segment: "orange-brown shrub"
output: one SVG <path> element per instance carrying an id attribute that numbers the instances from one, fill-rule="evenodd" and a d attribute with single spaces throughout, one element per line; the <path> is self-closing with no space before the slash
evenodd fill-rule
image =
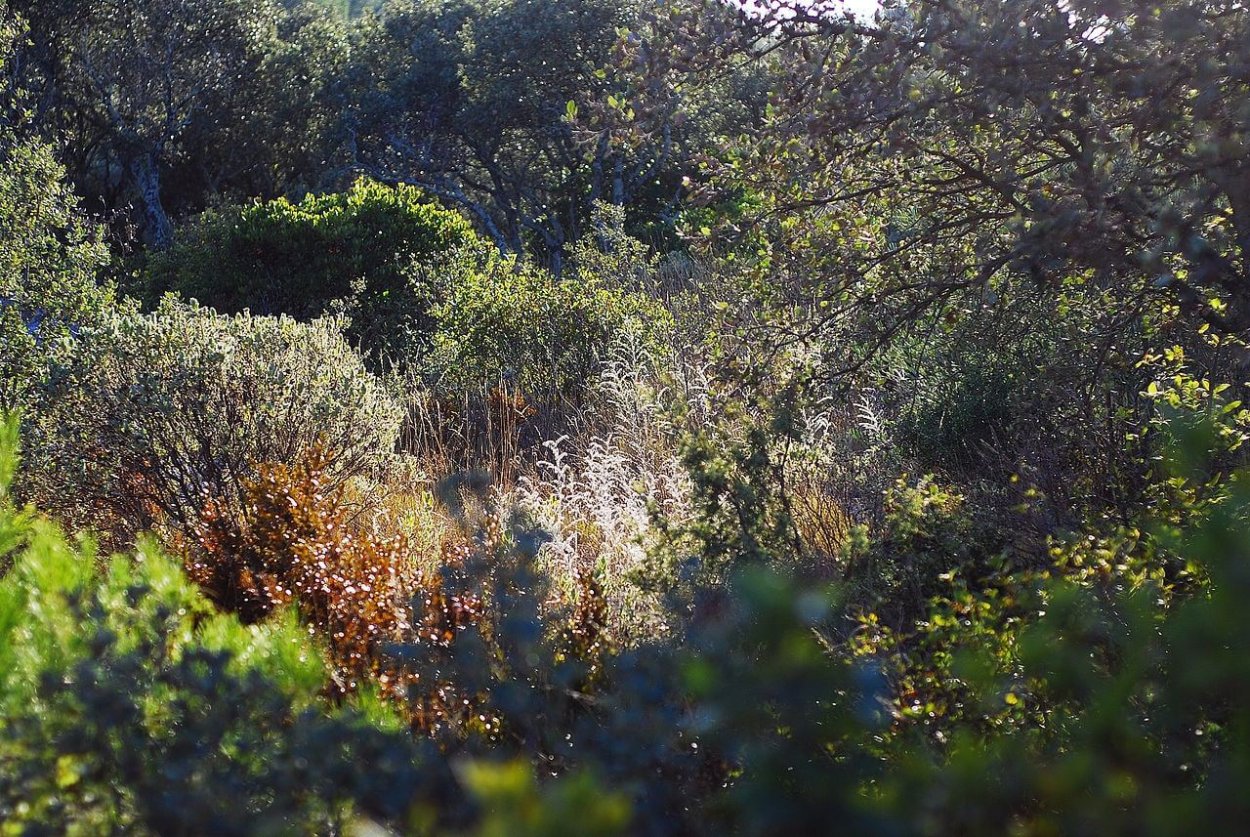
<path id="1" fill-rule="evenodd" d="M 333 457 L 318 446 L 296 465 L 268 464 L 257 467 L 256 476 L 243 482 L 243 516 L 229 514 L 226 506 L 209 502 L 195 528 L 195 544 L 186 565 L 190 575 L 219 607 L 236 613 L 247 622 L 258 621 L 280 606 L 295 602 L 307 623 L 325 639 L 341 691 L 355 690 L 363 677 L 375 679 L 382 694 L 407 703 L 415 727 L 430 731 L 466 706 L 452 683 L 418 683 L 418 676 L 385 651 L 392 643 L 448 647 L 458 632 L 478 618 L 480 609 L 475 598 L 453 595 L 442 589 L 440 578 L 420 573 L 405 537 L 385 537 L 353 528 L 343 489 L 326 475 Z"/>
<path id="2" fill-rule="evenodd" d="M 198 521 L 187 559 L 187 571 L 217 605 L 252 623 L 264 619 L 277 608 L 294 604 L 305 621 L 325 642 L 339 693 L 349 693 L 372 681 L 380 694 L 401 706 L 414 730 L 439 736 L 498 731 L 501 720 L 489 706 L 493 663 L 508 641 L 497 635 L 499 601 L 487 608 L 481 595 L 455 593 L 441 574 L 420 571 L 435 559 L 451 568 L 480 552 L 504 556 L 508 539 L 497 516 L 481 513 L 474 542 L 449 538 L 442 542 L 440 556 L 416 556 L 406 535 L 380 536 L 375 529 L 356 525 L 346 487 L 328 475 L 333 456 L 316 447 L 294 465 L 272 463 L 258 466 L 253 477 L 242 481 L 241 504 L 207 503 Z M 603 661 L 613 648 L 607 633 L 608 605 L 588 554 L 576 573 L 574 599 L 550 615 L 560 620 L 553 664 L 573 660 L 585 666 L 576 686 L 579 692 L 595 688 L 601 676 Z M 468 626 L 478 626 L 485 646 L 459 646 L 459 634 Z"/>
<path id="3" fill-rule="evenodd" d="M 613 644 L 608 636 L 608 602 L 602 586 L 592 569 L 579 567 L 574 570 L 574 580 L 577 592 L 576 600 L 561 633 L 561 650 L 564 655 L 582 661 L 587 667 L 583 689 L 593 685 L 601 678 L 603 658 L 613 651 Z"/>

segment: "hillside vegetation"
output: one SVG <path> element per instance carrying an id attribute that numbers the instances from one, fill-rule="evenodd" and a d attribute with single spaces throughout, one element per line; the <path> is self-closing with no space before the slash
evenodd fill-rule
<path id="1" fill-rule="evenodd" d="M 1250 636 L 1241 625 L 1250 589 L 1250 10 L 1239 0 L 886 0 L 869 19 L 833 2 L 678 0 L 6 0 L 0 33 L 0 834 L 737 834 L 1023 835 L 1235 833 L 1250 814 Z"/>

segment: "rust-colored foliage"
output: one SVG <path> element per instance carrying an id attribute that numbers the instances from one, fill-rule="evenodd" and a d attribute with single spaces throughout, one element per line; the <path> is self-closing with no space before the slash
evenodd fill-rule
<path id="1" fill-rule="evenodd" d="M 587 668 L 584 687 L 589 687 L 597 682 L 601 673 L 603 659 L 612 649 L 612 643 L 607 635 L 608 621 L 608 603 L 602 587 L 592 570 L 578 567 L 575 571 L 575 581 L 577 588 L 576 602 L 561 633 L 561 645 L 564 654 L 585 664 Z"/>
<path id="2" fill-rule="evenodd" d="M 340 488 L 327 488 L 326 471 L 331 457 L 322 449 L 315 449 L 297 465 L 271 464 L 259 467 L 256 477 L 244 483 L 242 526 L 213 502 L 205 509 L 198 536 L 204 552 L 191 562 L 190 573 L 219 605 L 253 621 L 264 617 L 274 608 L 296 599 L 305 618 L 329 639 L 336 664 L 354 676 L 370 669 L 378 648 L 385 642 L 401 640 L 409 620 L 407 595 L 420 581 L 408 567 L 408 553 L 401 539 L 383 539 L 351 530 Z"/>
<path id="3" fill-rule="evenodd" d="M 415 727 L 429 732 L 466 704 L 452 684 L 417 683 L 418 677 L 385 652 L 389 644 L 404 643 L 447 648 L 459 630 L 477 620 L 481 609 L 476 599 L 446 593 L 437 577 L 425 578 L 415 567 L 407 540 L 401 537 L 386 538 L 353 529 L 341 487 L 331 485 L 325 473 L 332 458 L 324 449 L 314 449 L 297 465 L 271 464 L 260 466 L 255 477 L 243 483 L 243 514 L 231 514 L 222 504 L 208 503 L 196 528 L 196 548 L 188 562 L 188 572 L 216 604 L 248 621 L 258 621 L 283 604 L 296 602 L 304 619 L 326 640 L 341 690 L 355 690 L 362 678 L 374 678 L 383 694 L 407 703 Z"/>

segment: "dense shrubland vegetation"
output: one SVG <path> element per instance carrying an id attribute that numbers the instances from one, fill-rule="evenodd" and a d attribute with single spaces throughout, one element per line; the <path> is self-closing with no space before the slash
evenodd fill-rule
<path id="1" fill-rule="evenodd" d="M 1250 268 L 1250 15 L 1239 2 L 909 0 L 854 18 L 829 4 L 684 2 L 9 0 L 0 31 L 0 819 L 5 833 L 820 833 L 1190 833 L 1238 822 L 1250 769 L 1250 659 L 1242 627 L 1250 544 L 1247 273 Z"/>

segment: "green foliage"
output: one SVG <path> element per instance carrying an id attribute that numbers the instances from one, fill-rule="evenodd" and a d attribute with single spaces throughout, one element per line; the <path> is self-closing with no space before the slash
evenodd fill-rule
<path id="1" fill-rule="evenodd" d="M 928 602 L 953 575 L 981 580 L 1006 560 L 999 550 L 1005 550 L 1009 541 L 990 528 L 979 526 L 967 504 L 967 498 L 934 479 L 931 475 L 916 479 L 903 475 L 883 496 L 883 518 L 867 549 L 848 548 L 844 577 L 857 585 L 856 599 L 893 625 L 909 625 L 920 616 Z"/>
<path id="2" fill-rule="evenodd" d="M 737 12 L 714 0 L 650 3 L 390 0 L 387 4 L 276 2 L 12 0 L 33 19 L 0 80 L 0 406 L 24 406 L 27 430 L 0 421 L 0 822 L 15 832 L 67 831 L 759 834 L 824 832 L 834 823 L 863 834 L 1192 833 L 1244 821 L 1250 768 L 1250 655 L 1242 628 L 1250 544 L 1247 137 L 1249 16 L 1243 2 L 905 0 L 852 23 L 823 5 L 779 0 Z M 25 137 L 65 137 L 61 156 L 96 208 L 142 205 L 153 253 L 136 254 L 153 312 L 141 316 L 94 285 L 106 256 L 48 148 Z M 17 498 L 94 528 L 135 553 L 104 559 L 91 535 L 70 539 Z M 411 384 L 400 460 L 401 412 L 349 342 Z M 488 463 L 500 479 L 460 473 L 431 488 L 431 474 Z M 626 229 L 691 251 L 664 259 Z M 172 242 L 169 218 L 204 209 Z"/>
<path id="3" fill-rule="evenodd" d="M 731 800 L 759 783 L 785 777 L 784 791 L 798 795 L 790 805 L 769 808 L 777 793 L 755 795 L 736 813 L 759 834 L 788 824 L 809 804 L 829 817 L 843 804 L 862 818 L 860 830 L 932 833 L 999 833 L 1009 826 L 1035 832 L 1110 828 L 1118 832 L 1186 833 L 1198 821 L 1213 827 L 1239 805 L 1234 788 L 1244 765 L 1246 702 L 1238 697 L 1244 672 L 1235 624 L 1244 579 L 1239 571 L 1249 498 L 1238 482 L 1228 497 L 1184 530 L 1161 529 L 1154 538 L 1136 532 L 1083 539 L 1056 552 L 1062 574 L 1016 572 L 974 592 L 958 580 L 934 604 L 930 617 L 915 625 L 916 640 L 900 647 L 880 634 L 876 619 L 868 619 L 858 637 L 862 665 L 882 656 L 891 666 L 876 698 L 861 678 L 854 687 L 802 680 L 837 664 L 824 657 L 815 636 L 787 641 L 782 626 L 806 620 L 822 634 L 837 627 L 815 595 L 758 575 L 720 607 L 754 607 L 744 635 L 756 637 L 733 675 L 718 673 L 708 645 L 694 641 L 696 680 L 739 747 L 747 730 L 784 730 L 774 746 L 743 760 L 743 774 L 731 784 Z M 906 502 L 911 520 L 947 514 L 934 491 L 925 491 Z M 771 721 L 738 722 L 721 714 L 740 701 L 743 712 L 776 711 Z M 862 792 L 838 799 L 836 771 L 848 767 Z M 767 758 L 795 759 L 813 744 L 830 756 L 770 764 Z M 819 722 L 823 694 L 845 696 L 828 704 L 832 715 Z M 781 689 L 785 664 L 794 665 L 790 690 Z M 867 715 L 842 714 L 862 705 Z M 769 764 L 757 776 L 750 765 Z"/>
<path id="4" fill-rule="evenodd" d="M 561 835 L 608 835 L 628 833 L 629 803 L 621 794 L 608 794 L 587 774 L 577 775 L 542 789 L 527 764 L 520 762 L 499 765 L 471 764 L 462 769 L 461 776 L 467 787 L 481 799 L 486 815 L 478 833 L 483 837 L 510 837 L 514 835 L 531 835 L 535 837 L 557 837 Z"/>
<path id="5" fill-rule="evenodd" d="M 1061 583 L 1042 586 L 1045 615 L 1027 627 L 1008 628 L 1018 639 L 1019 679 L 1000 683 L 1002 705 L 1018 708 L 1025 723 L 1013 734 L 978 737 L 962 731 L 951 741 L 949 761 L 906 778 L 912 793 L 949 792 L 954 816 L 947 825 L 951 830 L 989 832 L 1008 811 L 1035 829 L 1079 830 L 1094 827 L 1126 832 L 1182 833 L 1196 827 L 1213 827 L 1240 804 L 1227 794 L 1225 782 L 1244 769 L 1245 702 L 1234 697 L 1245 667 L 1232 659 L 1240 642 L 1229 622 L 1241 595 L 1238 546 L 1244 539 L 1245 494 L 1179 539 L 1165 538 L 1180 549 L 1192 566 L 1210 574 L 1211 584 L 1204 595 L 1182 597 L 1166 614 L 1159 611 L 1160 582 L 1149 579 L 1132 588 L 1112 582 L 1090 588 Z"/>
<path id="6" fill-rule="evenodd" d="M 32 406 L 39 387 L 46 384 L 56 365 L 65 361 L 72 333 L 95 323 L 111 303 L 111 290 L 97 285 L 97 276 L 109 258 L 98 229 L 83 217 L 76 197 L 65 183 L 65 174 L 49 146 L 18 138 L 11 126 L 0 125 L 0 410 Z M 7 68 L 9 55 L 1 56 Z M 0 43 L 0 53 L 8 49 Z"/>
<path id="7" fill-rule="evenodd" d="M 898 400 L 902 403 L 896 429 L 897 437 L 919 461 L 922 467 L 963 470 L 984 459 L 987 451 L 1005 440 L 1021 438 L 1025 435 L 1019 424 L 1030 419 L 1030 370 L 1006 354 L 972 350 L 943 368 L 943 359 L 932 353 L 922 359 L 925 368 L 913 379 L 903 379 Z"/>
<path id="8" fill-rule="evenodd" d="M 565 247 L 585 234 L 591 200 L 610 198 L 608 182 L 601 171 L 591 188 L 569 125 L 564 122 L 567 102 L 584 90 L 604 87 L 594 71 L 608 64 L 618 28 L 629 22 L 635 4 L 594 0 L 551 0 L 540 4 L 507 0 L 472 0 L 448 3 L 392 0 L 379 19 L 362 26 L 360 48 L 355 54 L 355 77 L 365 82 L 356 92 L 357 157 L 372 171 L 402 177 L 469 211 L 498 248 L 520 258 L 531 253 L 557 270 Z M 629 160 L 631 180 L 651 168 L 646 161 Z"/>
<path id="9" fill-rule="evenodd" d="M 69 519 L 127 536 L 163 521 L 187 532 L 211 500 L 237 512 L 241 483 L 258 463 L 294 463 L 320 442 L 336 451 L 329 470 L 339 482 L 376 466 L 393 448 L 400 418 L 398 410 L 342 336 L 339 323 L 326 319 L 303 325 L 288 318 L 219 315 L 207 309 L 167 301 L 152 314 L 115 313 L 86 334 L 47 414 L 40 418 L 31 474 L 41 496 Z"/>
<path id="10" fill-rule="evenodd" d="M 262 4 L 253 14 L 272 14 L 274 29 L 266 29 L 255 77 L 247 83 L 248 97 L 213 105 L 214 121 L 200 120 L 186 139 L 184 153 L 170 162 L 170 173 L 163 183 L 171 205 L 181 216 L 220 204 L 223 199 L 238 201 L 302 194 L 325 187 L 329 179 L 324 167 L 342 161 L 336 145 L 341 136 L 340 114 L 335 107 L 350 54 L 349 30 L 342 21 L 307 2 L 298 4 L 286 15 L 268 12 Z"/>
<path id="11" fill-rule="evenodd" d="M 115 555 L 104 570 L 88 543 L 68 541 L 55 525 L 30 513 L 15 515 L 5 479 L 0 481 L 0 544 L 21 544 L 0 575 L 0 732 L 0 815 L 6 829 L 23 833 L 48 830 L 178 833 L 207 829 L 221 834 L 338 832 L 380 824 L 416 833 L 464 833 L 479 818 L 482 833 L 568 834 L 569 823 L 579 823 L 578 833 L 621 834 L 628 812 L 619 795 L 603 794 L 584 776 L 537 785 L 528 766 L 461 761 L 454 776 L 446 755 L 415 741 L 365 696 L 359 707 L 326 702 L 330 684 L 324 657 L 290 609 L 263 625 L 243 626 L 230 615 L 216 614 L 175 563 L 149 544 L 134 555 Z M 14 473 L 18 424 L 7 418 L 0 427 L 0 476 Z"/>
<path id="12" fill-rule="evenodd" d="M 7 828 L 26 831 L 45 829 L 132 830 L 151 832 L 205 828 L 236 834 L 242 829 L 322 829 L 354 812 L 391 817 L 400 812 L 377 807 L 367 799 L 372 792 L 342 772 L 355 760 L 412 759 L 412 750 L 403 740 L 372 734 L 348 713 L 331 715 L 319 696 L 326 680 L 319 653 L 295 621 L 249 630 L 215 615 L 174 563 L 149 546 L 133 557 L 117 555 L 103 573 L 89 545 L 71 544 L 50 522 L 33 517 L 14 523 L 12 506 L 0 490 L 0 542 L 25 542 L 0 579 L 0 708 L 6 721 L 0 740 L 0 810 Z M 3 473 L 12 473 L 16 423 L 8 420 L 0 453 Z"/>
<path id="13" fill-rule="evenodd" d="M 768 426 L 738 413 L 728 411 L 720 417 L 727 420 L 712 432 L 695 432 L 684 440 L 682 462 L 691 475 L 697 505 L 695 523 L 680 535 L 674 546 L 713 574 L 722 574 L 735 564 L 766 563 L 779 551 L 785 552 L 787 541 L 793 533 L 793 522 L 777 490 L 778 448 L 785 443 L 772 435 Z"/>
<path id="14" fill-rule="evenodd" d="M 55 134 L 72 125 L 66 136 L 73 145 L 78 178 L 96 187 L 91 194 L 108 194 L 114 203 L 123 197 L 142 209 L 142 228 L 146 242 L 159 249 L 169 246 L 172 230 L 165 184 L 171 163 L 185 153 L 196 153 L 208 137 L 242 147 L 243 132 L 234 133 L 252 96 L 242 92 L 261 83 L 267 54 L 275 47 L 277 5 L 269 0 L 147 0 L 121 8 L 110 2 L 53 0 L 46 2 L 15 0 L 11 5 L 31 21 L 33 59 L 27 69 L 33 89 L 42 91 L 44 118 L 53 118 L 41 128 Z M 207 154 L 201 156 L 200 178 L 221 173 Z"/>
<path id="15" fill-rule="evenodd" d="M 282 0 L 283 4 L 289 8 L 294 9 L 302 5 L 310 5 L 315 8 L 339 16 L 344 20 L 364 13 L 368 11 L 375 11 L 384 5 L 387 0 Z"/>
<path id="16" fill-rule="evenodd" d="M 410 359 L 426 345 L 432 326 L 430 307 L 441 299 L 442 290 L 432 270 L 417 270 L 419 264 L 431 266 L 446 252 L 476 241 L 469 224 L 455 213 L 439 208 L 414 187 L 391 187 L 361 179 L 347 192 L 309 196 L 296 204 L 283 199 L 208 212 L 179 230 L 173 248 L 152 257 L 145 271 L 149 295 L 172 291 L 226 313 L 285 314 L 303 321 L 337 310 L 349 315 L 352 322 L 347 334 L 369 352 L 394 359 Z"/>
<path id="17" fill-rule="evenodd" d="M 662 307 L 652 299 L 617 283 L 631 277 L 597 272 L 594 261 L 561 279 L 536 266 L 491 256 L 483 259 L 467 258 L 449 281 L 447 297 L 433 311 L 438 322 L 430 366 L 442 386 L 471 390 L 483 386 L 506 386 L 543 405 L 577 404 L 584 396 L 587 384 L 594 378 L 612 343 L 628 328 L 656 334 L 662 329 L 667 316 Z"/>

